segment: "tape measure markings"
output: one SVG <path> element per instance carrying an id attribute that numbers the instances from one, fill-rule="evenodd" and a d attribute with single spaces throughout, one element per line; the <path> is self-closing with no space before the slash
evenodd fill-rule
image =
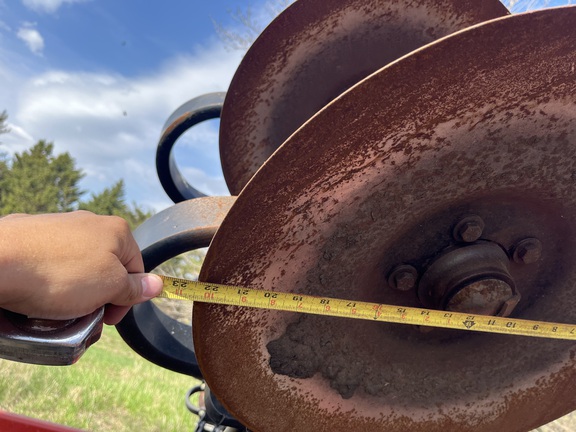
<path id="1" fill-rule="evenodd" d="M 576 340 L 576 325 L 565 324 L 499 317 L 478 315 L 382 304 L 359 301 L 320 297 L 301 294 L 260 290 L 236 286 L 208 283 L 165 276 L 161 276 L 164 281 L 164 289 L 160 297 L 172 299 L 227 305 L 303 313 L 394 323 L 447 328 L 473 331 L 572 340 Z"/>

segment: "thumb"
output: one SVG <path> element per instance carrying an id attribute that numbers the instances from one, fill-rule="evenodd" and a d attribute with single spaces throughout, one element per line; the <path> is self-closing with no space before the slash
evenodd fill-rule
<path id="1" fill-rule="evenodd" d="M 129 274 L 128 289 L 124 294 L 124 299 L 114 304 L 119 304 L 129 306 L 146 301 L 159 295 L 163 289 L 163 280 L 158 276 L 154 274 L 144 273 L 140 273 L 138 274 Z"/>
<path id="2" fill-rule="evenodd" d="M 110 304 L 107 304 L 105 309 L 104 322 L 109 325 L 115 325 L 120 322 L 133 305 L 144 302 L 160 294 L 163 289 L 163 281 L 159 276 L 152 274 L 141 273 L 139 274 L 128 274 L 128 289 L 124 290 L 117 299 Z"/>

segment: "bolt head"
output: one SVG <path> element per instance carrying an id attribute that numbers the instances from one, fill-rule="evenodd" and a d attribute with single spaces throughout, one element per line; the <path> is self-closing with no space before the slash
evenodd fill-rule
<path id="1" fill-rule="evenodd" d="M 513 256 L 514 261 L 521 264 L 532 264 L 537 262 L 541 258 L 542 252 L 542 244 L 538 239 L 534 238 L 529 238 L 523 240 L 519 242 L 514 251 Z"/>
<path id="2" fill-rule="evenodd" d="M 484 226 L 484 222 L 480 217 L 476 215 L 472 215 L 464 218 L 459 221 L 454 228 L 453 235 L 455 240 L 470 243 L 474 242 L 481 238 L 483 232 Z"/>
<path id="3" fill-rule="evenodd" d="M 402 272 L 395 276 L 395 280 L 396 288 L 401 291 L 407 291 L 415 287 L 416 283 L 416 276 L 409 272 Z"/>
<path id="4" fill-rule="evenodd" d="M 412 289 L 416 286 L 417 282 L 418 275 L 417 270 L 413 267 L 409 265 L 400 265 L 395 268 L 391 273 L 388 279 L 388 284 L 393 288 L 400 291 L 408 291 Z"/>
<path id="5" fill-rule="evenodd" d="M 464 241 L 469 243 L 473 242 L 477 240 L 481 237 L 483 229 L 480 225 L 474 222 L 466 222 L 460 229 L 458 233 L 460 238 Z"/>

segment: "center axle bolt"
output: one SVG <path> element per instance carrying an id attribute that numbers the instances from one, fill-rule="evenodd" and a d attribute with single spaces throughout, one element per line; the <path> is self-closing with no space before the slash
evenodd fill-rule
<path id="1" fill-rule="evenodd" d="M 424 271 L 418 283 L 418 296 L 424 307 L 473 314 L 494 315 L 509 315 L 518 303 L 520 297 L 509 270 L 509 256 L 498 244 L 486 241 L 462 246 L 449 250 L 437 258 Z"/>

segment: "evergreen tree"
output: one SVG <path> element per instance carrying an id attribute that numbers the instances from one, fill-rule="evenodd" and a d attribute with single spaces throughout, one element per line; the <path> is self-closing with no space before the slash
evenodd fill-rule
<path id="1" fill-rule="evenodd" d="M 152 214 L 134 204 L 130 206 L 125 203 L 123 179 L 98 194 L 93 194 L 87 202 L 80 201 L 84 193 L 78 185 L 84 174 L 76 167 L 74 159 L 67 153 L 54 155 L 54 145 L 42 140 L 31 148 L 21 153 L 17 153 L 11 158 L 0 152 L 0 216 L 12 213 L 45 213 L 64 212 L 80 209 L 88 210 L 98 214 L 120 216 L 127 220 L 133 229 Z M 4 110 L 0 115 L 0 134 L 8 132 L 7 115 Z"/>
<path id="2" fill-rule="evenodd" d="M 30 149 L 19 154 L 15 154 L 11 162 L 0 180 L 0 214 L 19 213 L 38 213 L 61 212 L 74 210 L 82 194 L 77 184 L 83 176 L 81 171 L 75 168 L 73 158 L 67 153 L 53 156 L 53 144 L 42 140 Z"/>
<path id="3" fill-rule="evenodd" d="M 6 123 L 7 123 L 7 115 L 6 111 L 4 111 L 0 113 L 0 135 L 9 131 L 9 129 Z"/>
<path id="4" fill-rule="evenodd" d="M 1 184 L 6 172 L 8 168 L 6 160 L 7 160 L 6 154 L 0 150 L 0 201 L 2 194 Z M 7 123 L 7 113 L 4 111 L 0 113 L 0 135 L 8 132 L 9 130 Z M 0 143 L 1 145 L 1 140 Z"/>
<path id="5" fill-rule="evenodd" d="M 119 216 L 123 218 L 134 228 L 148 218 L 151 214 L 134 204 L 130 206 L 125 203 L 125 193 L 123 180 L 119 180 L 116 184 L 109 188 L 104 189 L 101 193 L 92 195 L 90 200 L 79 204 L 79 209 L 91 211 L 98 214 Z"/>

